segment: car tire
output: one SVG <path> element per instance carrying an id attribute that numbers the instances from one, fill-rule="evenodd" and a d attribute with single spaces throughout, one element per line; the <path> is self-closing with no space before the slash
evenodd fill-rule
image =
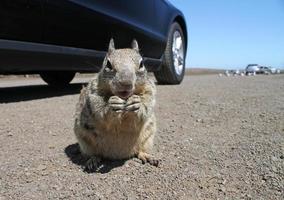
<path id="1" fill-rule="evenodd" d="M 63 86 L 67 85 L 71 82 L 74 77 L 76 73 L 77 72 L 73 72 L 59 71 L 60 72 L 54 71 L 47 71 L 49 72 L 44 72 L 40 73 L 41 78 L 49 85 L 52 86 Z"/>
<path id="2" fill-rule="evenodd" d="M 159 71 L 154 72 L 154 74 L 158 82 L 158 84 L 180 84 L 182 81 L 184 77 L 185 69 L 185 52 L 186 48 L 185 44 L 185 40 L 184 36 L 183 31 L 179 24 L 175 22 L 171 26 L 168 37 L 166 48 L 163 57 L 163 59 L 161 67 Z"/>

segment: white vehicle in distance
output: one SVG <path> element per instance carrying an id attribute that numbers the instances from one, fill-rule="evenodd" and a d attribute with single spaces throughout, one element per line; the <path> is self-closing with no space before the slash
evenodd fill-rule
<path id="1" fill-rule="evenodd" d="M 276 68 L 272 67 L 260 66 L 260 69 L 258 73 L 261 74 L 277 74 L 278 72 L 278 70 Z"/>
<path id="2" fill-rule="evenodd" d="M 277 73 L 277 69 L 274 67 L 268 67 L 270 71 L 272 74 L 276 74 Z"/>
<path id="3" fill-rule="evenodd" d="M 273 67 L 269 67 L 271 73 L 274 74 L 280 74 L 281 72 L 281 70 L 277 68 Z"/>
<path id="4" fill-rule="evenodd" d="M 259 73 L 260 69 L 260 65 L 256 64 L 249 64 L 246 68 L 245 70 L 245 74 L 248 75 L 254 75 L 258 73 Z"/>
<path id="5" fill-rule="evenodd" d="M 262 74 L 266 74 L 267 75 L 272 74 L 272 73 L 269 67 L 264 66 L 260 66 L 259 72 L 257 73 Z"/>

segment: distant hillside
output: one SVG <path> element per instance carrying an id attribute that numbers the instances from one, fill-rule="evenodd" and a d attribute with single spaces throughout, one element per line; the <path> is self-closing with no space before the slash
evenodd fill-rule
<path id="1" fill-rule="evenodd" d="M 225 71 L 226 70 L 218 69 L 214 69 L 198 68 L 186 68 L 185 75 L 199 75 L 214 74 L 224 73 Z"/>

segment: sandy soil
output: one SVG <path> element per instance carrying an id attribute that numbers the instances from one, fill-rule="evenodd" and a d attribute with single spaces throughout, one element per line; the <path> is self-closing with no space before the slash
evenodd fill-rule
<path id="1" fill-rule="evenodd" d="M 155 154 L 161 161 L 159 168 L 148 165 L 142 165 L 138 159 L 132 159 L 125 161 L 105 161 L 104 166 L 99 173 L 86 173 L 81 169 L 85 161 L 78 152 L 78 147 L 72 130 L 75 105 L 78 99 L 78 93 L 85 79 L 77 79 L 69 88 L 61 89 L 52 89 L 44 85 L 40 80 L 35 78 L 14 80 L 0 80 L 0 199 L 145 199 L 268 199 L 275 200 L 284 198 L 284 75 L 247 77 L 219 77 L 215 75 L 186 77 L 182 84 L 178 86 L 158 86 L 156 113 L 159 127 L 155 143 Z"/>

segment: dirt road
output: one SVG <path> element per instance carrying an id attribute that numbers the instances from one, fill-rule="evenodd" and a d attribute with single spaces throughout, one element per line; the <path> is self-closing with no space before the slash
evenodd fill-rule
<path id="1" fill-rule="evenodd" d="M 0 80 L 0 199 L 145 199 L 270 199 L 284 199 L 284 75 L 247 77 L 220 77 L 212 75 L 186 77 L 182 84 L 178 86 L 158 86 L 156 113 L 159 127 L 155 144 L 155 156 L 161 159 L 161 164 L 158 168 L 148 165 L 142 165 L 138 159 L 132 159 L 124 162 L 120 161 L 111 162 L 107 161 L 99 173 L 84 173 L 81 167 L 84 161 L 78 151 L 76 141 L 72 130 L 73 126 L 73 116 L 81 84 L 76 83 L 65 89 L 56 90 L 48 88 L 38 79 Z M 86 79 L 78 79 L 74 82 L 86 81 Z M 30 86 L 22 85 L 37 84 Z"/>

